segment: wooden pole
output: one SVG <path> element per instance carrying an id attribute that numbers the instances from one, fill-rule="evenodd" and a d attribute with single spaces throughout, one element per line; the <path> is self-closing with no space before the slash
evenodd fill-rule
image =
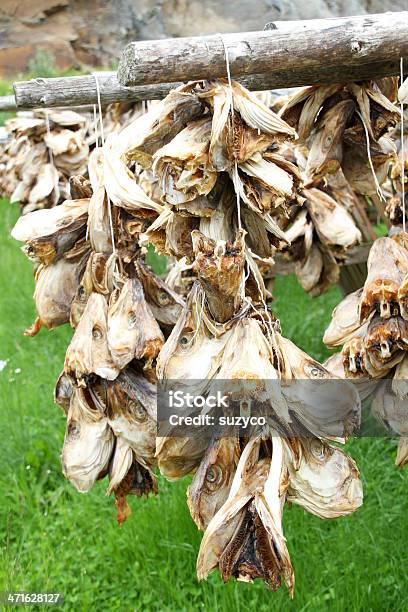
<path id="1" fill-rule="evenodd" d="M 91 75 L 80 76 L 49 78 L 39 78 L 26 81 L 15 82 L 13 86 L 18 109 L 23 109 L 82 106 L 97 103 L 97 92 L 95 76 Z M 120 85 L 116 77 L 116 73 L 105 73 L 97 73 L 98 82 L 102 104 L 105 105 L 110 103 L 134 100 L 156 99 L 164 97 L 174 85 L 165 84 L 134 88 L 127 88 Z"/>
<path id="2" fill-rule="evenodd" d="M 4 96 L 0 97 L 0 112 L 15 112 L 16 110 L 16 105 L 15 96 L 13 95 L 7 95 L 9 96 Z"/>
<path id="3" fill-rule="evenodd" d="M 61 107 L 76 107 L 97 104 L 97 93 L 95 79 L 92 75 L 83 76 L 35 79 L 13 83 L 15 98 L 17 105 L 17 109 L 27 109 Z M 181 82 L 164 83 L 142 86 L 128 87 L 120 86 L 115 73 L 103 74 L 98 79 L 102 106 L 115 102 L 151 100 L 164 98 L 170 90 L 180 85 Z M 339 68 L 334 75 L 333 70 L 320 69 L 320 83 L 343 82 L 374 77 L 379 78 L 399 74 L 399 62 L 381 62 L 376 64 L 355 67 Z M 275 74 L 257 74 L 235 79 L 253 91 L 258 91 L 275 89 L 279 87 L 290 88 L 296 83 L 300 85 L 309 85 L 312 75 L 305 71 L 300 74 L 293 69 L 285 73 Z"/>
<path id="4" fill-rule="evenodd" d="M 273 22 L 264 31 L 136 42 L 129 43 L 122 54 L 118 71 L 118 80 L 122 86 L 132 86 L 181 81 L 197 80 L 226 76 L 226 54 L 228 57 L 232 78 L 262 73 L 273 79 L 273 87 L 287 87 L 287 76 L 291 75 L 291 86 L 322 82 L 322 70 L 334 83 L 366 77 L 371 66 L 371 77 L 378 77 L 378 69 L 375 64 L 388 64 L 393 75 L 398 73 L 398 63 L 401 57 L 408 59 L 408 11 L 401 12 L 338 18 L 301 21 Z M 362 71 L 359 78 L 359 67 Z"/>

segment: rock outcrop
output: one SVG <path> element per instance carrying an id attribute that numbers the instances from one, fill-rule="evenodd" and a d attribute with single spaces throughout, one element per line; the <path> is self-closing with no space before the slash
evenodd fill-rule
<path id="1" fill-rule="evenodd" d="M 41 67 L 41 55 L 46 62 L 53 60 L 59 69 L 83 66 L 96 66 L 113 67 L 126 43 L 131 40 L 194 35 L 219 32 L 262 29 L 267 22 L 279 19 L 301 19 L 402 10 L 406 7 L 406 0 L 312 0 L 235 0 L 228 2 L 213 0 L 89 0 L 2 0 L 0 4 L 0 76 L 13 76 L 26 70 L 30 63 Z"/>

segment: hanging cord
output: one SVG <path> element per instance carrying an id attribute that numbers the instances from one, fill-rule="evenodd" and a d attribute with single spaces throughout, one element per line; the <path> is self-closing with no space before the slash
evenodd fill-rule
<path id="1" fill-rule="evenodd" d="M 99 148 L 99 143 L 98 126 L 97 109 L 95 104 L 94 103 L 93 108 L 94 123 L 95 139 L 95 147 L 98 148 Z"/>
<path id="2" fill-rule="evenodd" d="M 370 142 L 368 130 L 363 118 L 360 112 L 357 109 L 356 112 L 360 118 L 362 122 L 365 133 L 367 146 L 367 151 L 368 159 L 370 167 L 374 180 L 376 188 L 377 193 L 380 199 L 384 202 L 386 201 L 377 177 L 372 161 L 370 149 Z"/>
<path id="3" fill-rule="evenodd" d="M 101 100 L 99 83 L 98 78 L 96 73 L 92 73 L 95 79 L 97 94 L 97 98 L 99 114 L 99 118 L 101 138 L 102 148 L 104 148 L 105 144 L 103 124 L 103 120 L 101 104 Z M 111 202 L 109 197 L 105 189 L 108 206 L 108 211 L 110 228 L 113 253 L 116 253 L 113 224 L 112 217 Z"/>
<path id="4" fill-rule="evenodd" d="M 402 205 L 403 227 L 403 231 L 406 232 L 406 221 L 405 198 L 405 167 L 404 144 L 404 106 L 402 101 L 400 101 L 400 109 L 401 119 L 400 123 L 401 131 L 401 176 L 402 198 Z M 400 57 L 400 87 L 404 80 L 403 57 Z"/>
<path id="5" fill-rule="evenodd" d="M 229 60 L 228 49 L 224 39 L 220 33 L 220 37 L 223 45 L 225 56 L 226 68 L 227 74 L 227 78 L 230 91 L 231 121 L 231 125 L 232 139 L 234 144 L 234 114 L 233 95 L 233 91 L 231 77 Z M 236 192 L 237 209 L 238 221 L 238 228 L 242 230 L 241 217 L 240 202 L 240 198 L 238 190 L 235 190 Z M 236 179 L 238 180 L 238 166 L 237 161 L 238 160 L 234 159 L 234 171 Z"/>
<path id="6" fill-rule="evenodd" d="M 99 147 L 98 125 L 98 121 L 96 105 L 94 103 L 93 108 L 94 127 L 95 139 L 95 148 L 98 149 Z M 89 224 L 87 224 L 85 240 L 88 241 L 89 235 Z"/>
<path id="7" fill-rule="evenodd" d="M 46 108 L 45 113 L 45 114 L 47 134 L 50 139 L 51 136 L 50 124 L 49 115 L 49 110 L 47 109 Z M 53 154 L 51 146 L 48 146 L 49 158 L 49 160 L 50 164 L 54 166 L 54 161 Z"/>

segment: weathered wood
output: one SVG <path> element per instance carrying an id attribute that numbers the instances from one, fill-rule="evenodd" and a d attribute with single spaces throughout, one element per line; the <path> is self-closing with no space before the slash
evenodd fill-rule
<path id="1" fill-rule="evenodd" d="M 226 76 L 226 51 L 227 49 L 232 78 L 258 73 L 266 73 L 275 77 L 274 87 L 286 87 L 288 73 L 293 75 L 292 86 L 303 84 L 302 75 L 307 74 L 306 83 L 312 84 L 321 82 L 321 68 L 332 73 L 332 81 L 338 81 L 339 70 L 346 77 L 349 69 L 385 62 L 394 62 L 394 69 L 401 56 L 408 58 L 408 11 L 340 18 L 287 22 L 274 22 L 264 31 L 148 41 L 131 42 L 123 52 L 118 71 L 118 81 L 125 86 L 202 79 Z M 356 77 L 356 72 L 350 72 L 350 79 Z M 371 76 L 377 76 L 373 70 Z"/>
<path id="2" fill-rule="evenodd" d="M 367 275 L 367 266 L 366 262 L 357 263 L 341 267 L 339 283 L 338 284 L 344 296 L 349 294 L 359 289 L 364 285 Z"/>
<path id="3" fill-rule="evenodd" d="M 4 96 L 0 97 L 0 112 L 8 112 L 6 111 L 15 112 L 16 110 L 16 105 L 15 96 L 13 95 L 7 95 L 9 96 Z"/>
<path id="4" fill-rule="evenodd" d="M 97 104 L 97 95 L 95 79 L 91 74 L 84 76 L 34 79 L 14 83 L 15 97 L 18 109 L 25 109 L 80 106 Z M 114 73 L 102 73 L 98 78 L 102 106 L 114 102 L 135 101 L 161 99 L 167 95 L 171 89 L 181 85 L 181 82 L 165 83 L 144 86 L 126 87 L 120 85 Z M 368 78 L 374 76 L 378 78 L 399 74 L 399 62 L 381 62 L 376 64 L 355 67 L 339 68 L 334 75 L 332 69 L 320 69 L 320 83 L 340 82 Z M 304 69 L 301 74 L 292 69 L 285 73 L 275 74 L 256 74 L 236 79 L 251 90 L 268 90 L 280 87 L 291 88 L 291 87 L 310 84 L 313 74 Z"/>
<path id="5" fill-rule="evenodd" d="M 94 75 L 51 78 L 40 78 L 13 83 L 17 107 L 23 109 L 79 106 L 97 103 L 97 89 Z M 102 104 L 133 100 L 155 99 L 164 97 L 173 86 L 168 84 L 143 87 L 137 88 L 135 92 L 132 88 L 121 87 L 114 72 L 100 72 L 97 76 Z"/>

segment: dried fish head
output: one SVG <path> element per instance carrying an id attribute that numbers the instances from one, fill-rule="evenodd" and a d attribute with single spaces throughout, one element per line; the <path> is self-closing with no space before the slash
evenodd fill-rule
<path id="1" fill-rule="evenodd" d="M 395 317 L 383 320 L 375 316 L 370 322 L 368 326 L 364 342 L 367 356 L 374 369 L 384 369 L 384 365 L 389 369 L 401 360 L 403 356 L 403 351 L 408 347 L 408 325 L 406 321 L 399 317 Z"/>
<path id="2" fill-rule="evenodd" d="M 367 263 L 368 274 L 364 286 L 360 304 L 360 322 L 365 321 L 374 310 L 383 318 L 387 318 L 398 315 L 399 293 L 400 286 L 405 276 L 408 272 L 408 253 L 391 238 L 383 237 L 376 240 L 371 248 Z M 402 293 L 400 292 L 401 302 L 403 304 Z"/>
<path id="3" fill-rule="evenodd" d="M 140 116 L 121 131 L 120 136 L 120 145 L 121 151 L 125 152 L 125 162 L 137 162 L 143 167 L 150 167 L 153 154 L 161 147 L 169 142 L 190 122 L 204 114 L 205 107 L 196 93 L 197 83 L 192 82 L 179 87 L 171 91 L 164 100 L 150 108 L 149 112 Z"/>
<path id="4" fill-rule="evenodd" d="M 355 105 L 352 99 L 347 99 L 339 102 L 325 112 L 316 125 L 316 134 L 314 135 L 307 162 L 305 172 L 310 182 L 318 182 L 321 178 L 338 170 L 342 161 L 343 155 L 343 137 L 345 128 L 348 122 L 355 110 Z"/>
<path id="5" fill-rule="evenodd" d="M 150 360 L 156 358 L 164 342 L 164 337 L 145 299 L 142 285 L 138 279 L 134 278 L 126 281 L 120 291 L 112 294 L 109 301 L 108 322 L 108 332 L 107 337 L 110 353 L 114 362 L 119 369 L 123 369 L 132 359 L 143 359 Z"/>
<path id="6" fill-rule="evenodd" d="M 211 441 L 187 491 L 187 500 L 191 515 L 198 528 L 204 531 L 207 527 L 210 521 L 227 499 L 238 462 L 240 453 L 239 439 L 231 437 L 224 437 Z"/>
<path id="7" fill-rule="evenodd" d="M 242 184 L 243 199 L 249 206 L 261 214 L 269 212 L 294 200 L 296 201 L 301 182 L 300 174 L 297 167 L 280 155 L 272 153 L 265 153 L 262 157 L 260 153 L 256 153 L 250 159 L 238 165 L 240 172 L 238 176 Z"/>
<path id="8" fill-rule="evenodd" d="M 302 448 L 301 458 L 298 465 L 294 462 L 291 451 L 287 452 L 288 459 L 286 463 L 289 471 L 289 484 L 287 500 L 302 506 L 306 510 L 322 518 L 330 519 L 351 514 L 362 505 L 363 500 L 362 485 L 356 464 L 345 452 L 316 438 L 303 438 L 301 442 Z M 285 440 L 285 447 L 289 447 Z"/>
<path id="9" fill-rule="evenodd" d="M 329 326 L 326 330 L 322 341 L 331 348 L 343 345 L 347 341 L 353 337 L 354 333 L 360 326 L 360 322 L 358 309 L 363 289 L 358 289 L 345 297 L 334 309 L 332 313 L 332 319 Z"/>
<path id="10" fill-rule="evenodd" d="M 193 200 L 201 195 L 208 195 L 215 185 L 217 178 L 217 173 L 209 167 L 208 153 L 211 133 L 211 119 L 205 118 L 189 124 L 170 142 L 154 153 L 152 170 L 159 177 L 160 187 L 165 196 L 166 201 L 170 204 L 175 205 Z"/>
<path id="11" fill-rule="evenodd" d="M 188 297 L 186 305 L 158 357 L 157 362 L 157 375 L 160 380 L 179 380 L 182 385 L 195 384 L 201 380 L 204 384 L 213 377 L 220 367 L 223 351 L 230 333 L 224 326 L 212 320 L 206 311 L 205 304 L 205 294 L 198 281 L 194 285 Z"/>
<path id="12" fill-rule="evenodd" d="M 291 125 L 297 127 L 299 139 L 304 141 L 309 137 L 324 102 L 340 89 L 341 85 L 336 84 L 332 85 L 317 85 L 299 88 L 285 100 L 278 114 Z"/>
<path id="13" fill-rule="evenodd" d="M 282 440 L 277 434 L 271 437 L 272 445 L 272 460 L 258 460 L 259 448 L 259 439 L 255 438 L 249 441 L 241 456 L 227 500 L 210 522 L 204 534 L 197 561 L 197 575 L 200 580 L 206 578 L 210 571 L 218 567 L 225 583 L 231 576 L 235 576 L 238 580 L 251 581 L 258 577 L 263 578 L 272 591 L 280 587 L 282 578 L 293 596 L 294 580 L 293 572 L 282 529 L 282 512 L 287 486 L 287 472 L 284 462 Z"/>
<path id="14" fill-rule="evenodd" d="M 402 436 L 397 455 L 397 465 L 401 466 L 405 464 L 407 459 L 406 452 L 406 443 L 404 440 L 408 435 L 407 401 L 393 394 L 391 387 L 391 380 L 386 380 L 381 382 L 376 391 L 371 406 L 371 408 L 374 415 L 385 428 L 389 432 Z"/>
<path id="15" fill-rule="evenodd" d="M 99 477 L 103 476 L 107 469 L 114 445 L 114 437 L 106 418 L 94 408 L 88 394 L 82 389 L 74 387 L 67 418 L 67 426 L 61 458 L 63 471 L 66 478 L 76 487 L 78 491 L 84 493 L 88 491 Z"/>
<path id="16" fill-rule="evenodd" d="M 70 194 L 70 199 L 74 200 L 79 199 L 90 199 L 93 193 L 91 184 L 88 179 L 81 175 L 74 175 L 69 178 Z"/>
<path id="17" fill-rule="evenodd" d="M 306 199 L 305 204 L 312 219 L 316 231 L 323 244 L 345 250 L 361 242 L 362 236 L 351 215 L 339 202 L 337 202 L 326 193 L 318 189 L 313 188 L 302 191 Z"/>
<path id="18" fill-rule="evenodd" d="M 344 343 L 342 351 L 344 369 L 346 376 L 351 378 L 355 377 L 359 377 L 367 373 L 366 366 L 366 353 L 364 341 L 364 332 L 352 337 Z M 366 326 L 364 326 L 365 332 L 366 330 Z"/>
<path id="19" fill-rule="evenodd" d="M 85 386 L 88 378 L 92 373 L 108 380 L 113 380 L 119 375 L 119 369 L 113 360 L 109 351 L 107 335 L 108 331 L 107 326 L 108 305 L 106 297 L 97 293 L 92 293 L 88 299 L 86 306 L 67 351 L 65 359 L 64 371 L 81 386 Z"/>
<path id="20" fill-rule="evenodd" d="M 293 426 L 296 436 L 302 435 L 302 428 L 317 437 L 326 438 L 344 438 L 349 436 L 360 424 L 361 403 L 356 389 L 348 382 L 339 379 L 318 362 L 305 353 L 292 342 L 278 334 L 278 343 L 280 350 L 282 364 L 287 364 L 285 370 L 291 373 L 291 378 L 287 375 L 282 378 L 282 392 L 287 404 L 290 415 L 295 418 Z M 301 428 L 296 430 L 296 423 L 301 423 Z"/>
<path id="21" fill-rule="evenodd" d="M 143 286 L 144 293 L 149 306 L 155 319 L 162 325 L 169 326 L 174 326 L 181 313 L 182 309 L 185 305 L 185 301 L 169 285 L 158 276 L 145 264 L 138 259 L 135 263 L 136 273 Z"/>
<path id="22" fill-rule="evenodd" d="M 85 232 L 89 201 L 88 199 L 67 201 L 57 207 L 47 210 L 37 210 L 19 218 L 11 233 L 13 238 L 26 243 L 24 250 L 27 256 L 33 260 L 47 265 L 70 249 Z"/>
<path id="23" fill-rule="evenodd" d="M 109 295 L 114 290 L 115 267 L 118 262 L 114 253 L 109 257 L 105 254 L 92 252 L 87 260 L 86 268 L 71 304 L 70 319 L 70 323 L 73 328 L 77 326 L 84 312 L 89 296 L 94 292 L 100 293 L 104 295 Z"/>
<path id="24" fill-rule="evenodd" d="M 298 280 L 301 286 L 305 291 L 310 292 L 314 290 L 319 284 L 323 271 L 323 265 L 324 265 L 322 252 L 316 244 L 313 244 L 303 260 L 296 262 L 295 267 L 295 272 Z"/>
<path id="25" fill-rule="evenodd" d="M 75 260 L 63 258 L 48 266 L 40 265 L 36 272 L 36 284 L 34 294 L 34 298 L 39 321 L 33 328 L 27 330 L 26 335 L 32 335 L 37 332 L 42 324 L 49 330 L 69 322 L 70 316 L 71 304 L 77 291 L 82 273 L 85 267 L 87 255 Z"/>
<path id="26" fill-rule="evenodd" d="M 245 250 L 245 231 L 239 230 L 234 242 L 216 241 L 208 238 L 199 231 L 193 231 L 192 238 L 195 257 L 195 269 L 205 292 L 210 312 L 215 319 L 221 322 L 225 322 L 231 319 L 240 306 L 242 300 L 241 291 L 244 282 Z"/>
<path id="27" fill-rule="evenodd" d="M 177 437 L 156 437 L 156 453 L 157 463 L 161 473 L 168 481 L 175 481 L 195 471 L 201 462 L 208 445 L 208 440 L 205 436 Z"/>
<path id="28" fill-rule="evenodd" d="M 154 459 L 156 444 L 156 387 L 140 374 L 126 368 L 120 374 L 115 381 L 107 383 L 106 388 L 107 413 L 108 421 L 112 430 L 117 438 L 126 442 L 132 450 L 138 462 L 145 467 L 149 467 L 154 464 Z"/>

